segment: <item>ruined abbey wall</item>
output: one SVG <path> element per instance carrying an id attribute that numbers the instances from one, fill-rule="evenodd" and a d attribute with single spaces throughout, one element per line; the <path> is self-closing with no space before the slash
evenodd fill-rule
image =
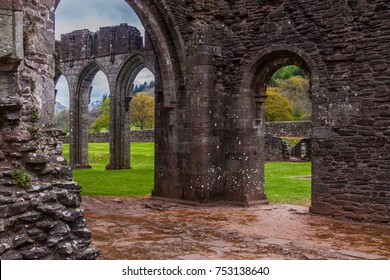
<path id="1" fill-rule="evenodd" d="M 155 72 L 155 55 L 147 35 L 144 43 L 140 31 L 136 28 L 124 23 L 117 26 L 102 27 L 95 33 L 85 29 L 75 31 L 61 35 L 61 40 L 56 42 L 56 71 L 55 80 L 57 81 L 62 74 L 69 84 L 70 104 L 70 128 L 72 132 L 70 136 L 70 163 L 72 167 L 81 168 L 89 168 L 88 157 L 88 140 L 89 120 L 88 111 L 93 79 L 98 71 L 102 71 L 107 78 L 111 105 L 111 144 L 109 169 L 130 169 L 130 139 L 128 133 L 130 125 L 129 112 L 133 83 L 138 73 L 144 68 L 148 68 L 151 72 Z"/>
<path id="2" fill-rule="evenodd" d="M 390 58 L 388 41 L 390 21 L 388 1 L 311 1 L 307 0 L 289 1 L 187 1 L 186 7 L 170 5 L 175 15 L 187 48 L 187 83 L 189 95 L 183 102 L 191 109 L 182 122 L 192 130 L 192 137 L 203 136 L 204 130 L 209 129 L 197 154 L 212 155 L 203 159 L 192 158 L 187 161 L 213 162 L 208 169 L 218 161 L 223 171 L 215 176 L 225 179 L 226 194 L 236 194 L 238 189 L 254 194 L 258 185 L 251 187 L 253 182 L 261 179 L 254 173 L 261 169 L 255 163 L 262 159 L 258 154 L 264 118 L 261 114 L 265 85 L 270 77 L 281 65 L 294 64 L 303 68 L 311 75 L 311 93 L 313 105 L 312 150 L 313 169 L 312 212 L 337 215 L 366 220 L 389 221 L 390 192 L 389 161 L 389 62 Z M 191 72 L 201 67 L 204 80 Z"/>
<path id="3" fill-rule="evenodd" d="M 54 60 L 53 56 L 54 44 L 54 16 L 51 12 L 55 1 L 0 1 L 0 20 L 7 23 L 0 26 L 0 78 L 1 82 L 0 103 L 0 248 L 0 259 L 95 259 L 99 250 L 90 247 L 91 239 L 91 232 L 87 230 L 83 211 L 80 207 L 81 200 L 80 187 L 73 180 L 70 168 L 62 155 L 62 145 L 58 140 L 61 132 L 45 129 L 50 120 L 51 114 L 46 110 L 48 106 L 46 96 L 54 94 Z"/>
<path id="4" fill-rule="evenodd" d="M 386 0 L 343 0 L 331 1 L 295 0 L 181 1 L 177 0 L 157 1 L 127 0 L 144 24 L 156 55 L 156 172 L 153 198 L 196 203 L 228 202 L 243 205 L 267 203 L 264 187 L 264 111 L 266 85 L 273 73 L 284 65 L 295 64 L 310 73 L 313 109 L 312 130 L 312 159 L 313 165 L 312 212 L 369 221 L 390 223 L 390 177 L 389 173 L 390 137 L 389 60 L 390 3 Z M 11 174 L 18 165 L 26 166 L 38 185 L 45 181 L 40 172 L 49 165 L 49 161 L 27 154 L 42 149 L 39 139 L 33 140 L 34 126 L 49 124 L 51 115 L 46 96 L 54 93 L 54 8 L 59 1 L 0 1 L 1 16 L 7 24 L 1 26 L 3 34 L 12 34 L 1 39 L 1 57 L 0 61 L 2 138 L 1 152 L 5 155 L 1 167 L 3 192 L 1 207 L 7 210 L 0 227 L 4 255 L 8 252 L 14 257 L 29 258 L 23 251 L 45 250 L 40 258 L 61 257 L 57 252 L 70 252 L 68 245 L 62 243 L 75 238 L 78 229 L 58 205 L 61 201 L 57 187 L 67 190 L 65 180 L 49 172 L 55 183 L 46 193 L 52 198 L 46 201 L 30 198 L 10 183 Z M 19 225 L 26 223 L 20 215 L 31 210 L 38 212 L 39 219 L 50 219 L 67 224 L 70 230 L 60 231 L 64 238 L 52 248 L 47 240 L 58 231 L 43 230 L 48 237 L 34 238 L 34 233 L 42 229 L 33 221 L 27 221 L 33 230 Z M 72 243 L 72 251 L 68 257 L 75 258 L 86 251 L 89 235 L 84 235 L 85 242 Z M 129 75 L 122 75 L 121 90 L 127 89 Z M 28 242 L 18 243 L 19 235 L 29 236 Z M 85 228 L 81 212 L 76 225 Z M 35 108 L 39 109 L 42 118 L 37 121 Z M 117 118 L 123 111 L 113 112 Z M 16 234 L 9 240 L 9 231 Z M 80 197 L 76 190 L 74 202 Z M 12 210 L 22 202 L 23 207 Z"/>

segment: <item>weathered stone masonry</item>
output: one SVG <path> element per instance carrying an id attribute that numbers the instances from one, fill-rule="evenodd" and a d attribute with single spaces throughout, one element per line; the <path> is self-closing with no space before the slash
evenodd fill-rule
<path id="1" fill-rule="evenodd" d="M 91 232 L 87 230 L 83 211 L 80 207 L 81 199 L 79 186 L 73 181 L 70 168 L 62 156 L 62 145 L 57 140 L 63 133 L 45 129 L 45 125 L 50 119 L 50 113 L 44 109 L 55 104 L 46 104 L 46 96 L 53 93 L 54 87 L 53 77 L 54 69 L 53 49 L 54 45 L 54 26 L 53 15 L 50 11 L 53 7 L 54 1 L 38 1 L 24 3 L 20 1 L 0 1 L 0 131 L 0 259 L 95 259 L 99 250 L 90 247 L 91 239 Z M 14 185 L 15 170 L 26 170 L 19 174 L 32 178 L 27 189 Z"/>
<path id="2" fill-rule="evenodd" d="M 241 204 L 266 203 L 263 185 L 264 111 L 266 84 L 273 73 L 281 66 L 295 64 L 303 68 L 310 74 L 313 109 L 312 144 L 313 177 L 312 212 L 379 222 L 390 222 L 390 109 L 389 70 L 390 3 L 386 0 L 338 0 L 334 1 L 292 0 L 185 1 L 177 0 L 156 1 L 128 0 L 144 24 L 156 55 L 156 160 L 154 198 L 201 203 L 212 203 L 224 201 Z M 23 258 L 91 258 L 97 252 L 87 248 L 90 236 L 78 233 L 86 228 L 83 219 L 75 204 L 63 205 L 57 190 L 68 191 L 69 185 L 54 172 L 49 175 L 54 181 L 46 192 L 50 199 L 36 201 L 34 195 L 9 184 L 10 175 L 17 165 L 24 165 L 34 178 L 34 183 L 41 185 L 45 182 L 40 173 L 50 163 L 43 160 L 29 165 L 30 159 L 36 157 L 18 151 L 18 144 L 29 143 L 34 154 L 40 146 L 40 141 L 30 141 L 32 126 L 36 125 L 35 108 L 41 109 L 40 126 L 50 122 L 45 96 L 54 93 L 54 22 L 55 0 L 21 1 L 1 0 L 0 5 L 1 17 L 7 24 L 1 25 L 1 46 L 0 69 L 2 107 L 2 168 L 2 208 L 7 215 L 1 221 L 0 232 L 2 257 Z M 43 221 L 50 220 L 57 223 L 51 231 L 48 227 L 40 228 L 33 218 L 26 222 L 20 216 L 32 210 Z M 74 211 L 71 222 L 62 206 Z M 76 188 L 71 187 L 75 192 L 73 202 L 79 201 L 79 194 Z M 60 237 L 53 247 L 49 241 L 51 237 Z M 129 79 L 124 75 L 121 84 L 126 85 Z M 22 239 L 14 235 L 24 235 Z"/>
<path id="3" fill-rule="evenodd" d="M 82 168 L 89 167 L 88 160 L 88 107 L 90 102 L 91 84 L 96 74 L 100 69 L 106 76 L 110 87 L 111 109 L 111 152 L 109 169 L 125 169 L 130 168 L 130 152 L 129 147 L 130 139 L 127 133 L 130 125 L 129 112 L 133 83 L 138 73 L 145 67 L 154 72 L 155 66 L 155 56 L 150 41 L 146 38 L 145 47 L 139 30 L 126 24 L 122 24 L 118 26 L 104 27 L 93 33 L 88 30 L 79 30 L 66 34 L 61 35 L 61 41 L 56 42 L 56 81 L 62 74 L 66 77 L 69 86 L 70 100 L 71 137 L 70 146 L 70 163 L 73 168 Z"/>
<path id="4" fill-rule="evenodd" d="M 289 64 L 295 64 L 305 69 L 311 75 L 311 93 L 313 105 L 313 155 L 313 179 L 312 212 L 345 216 L 353 218 L 388 222 L 390 213 L 389 140 L 389 24 L 389 1 L 300 1 L 187 1 L 185 8 L 176 1 L 170 6 L 175 16 L 187 48 L 187 103 L 190 108 L 183 119 L 183 125 L 193 132 L 190 138 L 203 136 L 198 152 L 193 151 L 185 166 L 195 166 L 196 174 L 221 168 L 222 172 L 216 172 L 213 179 L 204 174 L 205 181 L 213 185 L 212 193 L 221 191 L 227 200 L 255 201 L 261 199 L 263 175 L 256 173 L 261 169 L 264 125 L 263 108 L 265 86 L 271 76 L 279 67 Z M 193 188 L 200 191 L 204 184 L 193 179 Z M 202 74 L 193 74 L 192 69 L 201 69 Z"/>

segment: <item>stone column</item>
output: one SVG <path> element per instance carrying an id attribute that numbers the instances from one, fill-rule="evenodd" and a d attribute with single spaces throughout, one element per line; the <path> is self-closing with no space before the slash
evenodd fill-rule
<path id="1" fill-rule="evenodd" d="M 121 169 L 130 169 L 130 138 L 129 134 L 130 128 L 130 104 L 131 100 L 130 95 L 130 88 L 122 88 L 116 84 L 117 79 L 116 78 L 111 81 L 109 81 L 111 94 L 110 99 L 111 110 L 110 131 L 111 138 L 110 145 L 110 162 L 106 168 L 110 170 Z"/>
<path id="2" fill-rule="evenodd" d="M 194 35 L 194 46 L 189 50 L 187 60 L 188 72 L 187 89 L 185 94 L 179 102 L 179 109 L 176 114 L 171 111 L 170 122 L 178 124 L 178 152 L 180 175 L 180 183 L 178 188 L 174 190 L 180 199 L 197 203 L 212 203 L 224 200 L 224 188 L 221 174 L 222 170 L 221 155 L 220 123 L 219 119 L 218 98 L 215 93 L 215 82 L 214 47 L 210 34 L 204 32 Z"/>
<path id="3" fill-rule="evenodd" d="M 236 96 L 230 96 L 227 102 L 231 108 L 227 115 L 225 137 L 225 161 L 226 201 L 243 205 L 260 204 L 267 204 L 266 198 L 264 192 L 264 157 L 265 141 L 264 137 L 265 133 L 265 106 L 264 104 L 266 96 L 256 94 L 242 89 L 242 93 Z"/>
<path id="4" fill-rule="evenodd" d="M 79 169 L 92 168 L 88 163 L 88 114 L 89 96 L 91 88 L 90 83 L 78 89 L 77 86 L 77 76 L 68 77 L 70 100 L 70 165 L 75 169 Z"/>
<path id="5" fill-rule="evenodd" d="M 179 124 L 176 118 L 178 108 L 172 105 L 172 107 L 164 106 L 164 99 L 169 93 L 163 91 L 161 69 L 161 67 L 156 59 L 155 74 L 155 101 L 156 105 L 155 110 L 155 170 L 154 187 L 152 195 L 155 198 L 162 198 L 170 200 L 182 200 L 182 190 L 184 186 L 179 184 L 180 175 L 178 156 L 179 145 L 178 140 L 179 134 L 177 128 Z"/>

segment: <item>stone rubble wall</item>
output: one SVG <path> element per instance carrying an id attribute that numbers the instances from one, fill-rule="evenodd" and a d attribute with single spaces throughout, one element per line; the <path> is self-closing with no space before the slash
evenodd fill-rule
<path id="1" fill-rule="evenodd" d="M 265 134 L 265 161 L 295 161 L 293 162 L 300 161 L 311 161 L 311 140 L 307 138 L 301 139 L 294 147 L 288 142 L 279 137 L 274 136 L 270 134 Z"/>
<path id="2" fill-rule="evenodd" d="M 54 113 L 54 61 L 53 57 L 54 43 L 54 20 L 53 8 L 55 1 L 28 1 L 10 0 L 0 2 L 0 21 L 8 23 L 0 26 L 0 159 L 0 259 L 96 259 L 100 250 L 91 247 L 91 232 L 87 229 L 83 211 L 80 207 L 81 200 L 80 187 L 73 179 L 71 170 L 66 161 L 62 156 L 62 143 L 58 140 L 62 132 L 55 130 L 48 130 L 47 126 Z M 12 46 L 8 50 L 5 46 Z"/>
<path id="3" fill-rule="evenodd" d="M 57 140 L 64 134 L 56 130 L 42 130 L 32 133 L 25 129 L 19 122 L 20 116 L 21 102 L 17 100 L 0 100 L 0 118 L 2 125 L 0 136 L 0 253 L 0 259 L 94 259 L 99 255 L 99 249 L 89 248 L 92 233 L 87 229 L 83 211 L 80 207 L 81 201 L 81 188 L 72 178 L 72 172 L 66 161 L 62 156 L 62 143 Z M 27 186 L 17 186 L 14 180 L 16 167 L 23 167 L 24 173 L 31 177 L 31 183 Z"/>
<path id="4" fill-rule="evenodd" d="M 295 121 L 293 122 L 266 122 L 265 127 L 265 129 L 266 133 L 279 137 L 293 137 L 310 138 L 311 136 L 312 121 Z"/>
<path id="5" fill-rule="evenodd" d="M 133 131 L 129 132 L 129 136 L 131 140 L 131 142 L 154 142 L 154 130 L 135 130 L 137 131 Z M 99 133 L 89 133 L 88 138 L 88 142 L 91 143 L 110 143 L 111 138 L 109 132 L 103 132 Z M 61 141 L 68 144 L 70 143 L 70 139 L 69 134 L 65 136 L 61 137 Z"/>

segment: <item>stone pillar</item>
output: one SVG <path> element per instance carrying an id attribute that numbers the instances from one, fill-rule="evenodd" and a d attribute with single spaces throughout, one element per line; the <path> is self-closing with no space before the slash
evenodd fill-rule
<path id="1" fill-rule="evenodd" d="M 110 131 L 111 136 L 110 145 L 110 162 L 106 168 L 110 170 L 121 169 L 130 169 L 130 137 L 129 133 L 130 129 L 130 103 L 131 101 L 129 88 L 122 88 L 116 84 L 116 76 L 113 81 L 109 81 L 111 94 L 110 97 L 111 110 Z"/>
<path id="2" fill-rule="evenodd" d="M 266 96 L 258 95 L 254 93 L 249 93 L 244 91 L 240 95 L 228 97 L 227 103 L 231 108 L 227 115 L 225 137 L 224 143 L 225 147 L 225 164 L 226 200 L 230 202 L 243 205 L 260 204 L 268 204 L 264 191 L 264 169 L 265 129 L 265 106 L 264 104 Z"/>
<path id="3" fill-rule="evenodd" d="M 88 163 L 88 108 L 92 81 L 83 85 L 78 88 L 76 76 L 72 76 L 71 78 L 68 78 L 70 99 L 70 147 L 70 165 L 75 169 L 79 169 L 92 168 Z"/>
<path id="4" fill-rule="evenodd" d="M 162 85 L 161 68 L 157 60 L 156 59 L 155 74 L 155 155 L 155 165 L 154 188 L 152 193 L 152 197 L 157 198 L 162 198 L 172 200 L 181 200 L 184 187 L 179 184 L 179 180 L 180 172 L 178 166 L 178 152 L 179 148 L 177 127 L 179 124 L 175 118 L 178 109 L 173 106 L 171 107 L 164 106 L 164 99 L 168 93 L 163 91 Z"/>
<path id="5" fill-rule="evenodd" d="M 212 39 L 210 34 L 197 34 L 197 46 L 193 53 L 189 58 L 189 106 L 187 115 L 189 127 L 187 137 L 181 146 L 182 150 L 180 151 L 185 159 L 182 163 L 183 167 L 182 184 L 188 186 L 184 191 L 184 199 L 208 203 L 220 201 L 224 200 L 224 187 L 221 181 L 222 164 L 220 156 L 221 146 L 219 119 L 220 118 L 217 98 L 215 92 L 215 79 L 216 81 Z"/>
<path id="6" fill-rule="evenodd" d="M 224 186 L 220 175 L 222 171 L 220 152 L 221 147 L 220 140 L 219 114 L 217 98 L 215 94 L 215 68 L 213 58 L 214 54 L 210 36 L 206 33 L 194 35 L 194 45 L 189 52 L 187 59 L 188 72 L 187 89 L 180 97 L 177 107 L 168 108 L 159 102 L 161 98 L 157 94 L 157 109 L 156 118 L 160 123 L 156 130 L 156 153 L 159 157 L 156 162 L 160 172 L 156 174 L 156 186 L 152 196 L 177 199 L 194 203 L 211 203 L 224 200 Z M 173 180 L 179 179 L 178 184 L 174 185 L 164 181 L 169 173 Z M 170 174 L 175 168 L 174 164 L 178 165 L 178 174 Z M 173 153 L 177 150 L 177 163 L 171 162 L 174 158 Z M 163 129 L 167 122 L 170 126 L 168 130 Z M 176 134 L 171 134 L 174 128 L 178 128 Z"/>

